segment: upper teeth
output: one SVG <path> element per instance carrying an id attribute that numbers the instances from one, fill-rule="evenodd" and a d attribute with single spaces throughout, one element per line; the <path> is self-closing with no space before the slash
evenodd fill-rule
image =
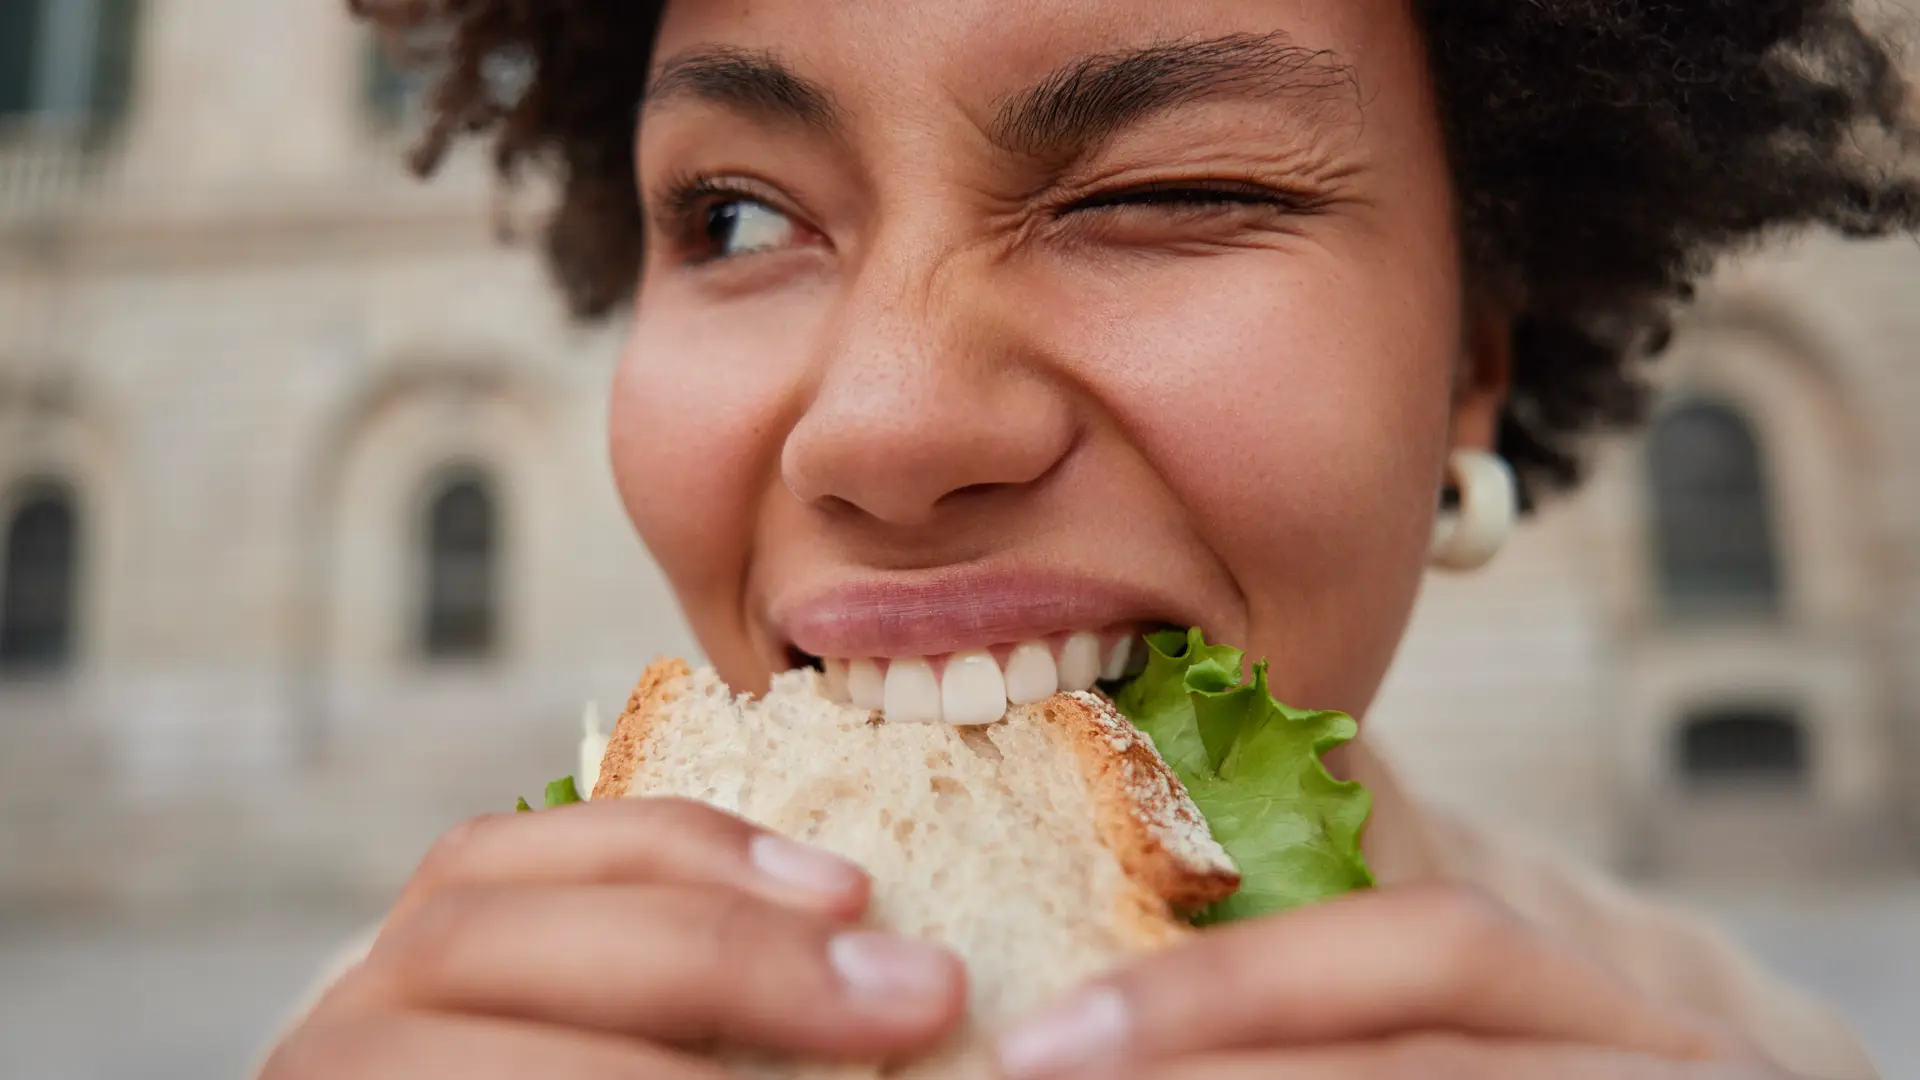
<path id="1" fill-rule="evenodd" d="M 889 721 L 981 726 L 999 721 L 1010 704 L 1034 704 L 1062 691 L 1089 691 L 1097 681 L 1120 679 L 1144 656 L 1139 637 L 1127 633 L 1107 639 L 1095 632 L 1076 632 L 1055 645 L 1037 640 L 1014 645 L 1001 656 L 982 648 L 940 658 L 902 657 L 889 659 L 825 659 L 823 689 L 829 697 L 863 709 L 884 711 Z"/>
<path id="2" fill-rule="evenodd" d="M 973 651 L 956 655 L 950 658 L 940 679 L 938 702 L 939 714 L 932 718 L 956 725 L 992 724 L 1004 715 L 1007 702 L 1007 684 L 999 665 L 988 651 Z M 890 668 L 889 687 L 892 683 L 892 672 Z M 887 715 L 895 715 L 890 708 Z"/>
<path id="3" fill-rule="evenodd" d="M 1028 642 L 1015 647 L 1010 654 L 1005 668 L 1007 696 L 1010 702 L 1021 705 L 1036 703 L 1054 695 L 1059 689 L 1059 671 L 1051 648 L 1042 642 Z"/>

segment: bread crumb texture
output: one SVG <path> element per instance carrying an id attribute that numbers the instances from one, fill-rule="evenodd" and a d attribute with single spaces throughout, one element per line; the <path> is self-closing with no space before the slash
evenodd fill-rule
<path id="1" fill-rule="evenodd" d="M 1060 695 L 1036 706 L 1016 708 L 1001 723 L 979 728 L 888 723 L 820 696 L 814 672 L 779 675 L 765 698 L 734 695 L 714 672 L 665 662 L 648 669 L 613 737 L 595 796 L 673 796 L 700 800 L 863 865 L 876 883 L 868 923 L 895 933 L 945 943 L 966 961 L 970 977 L 969 1020 L 960 1038 L 936 1056 L 901 1068 L 796 1066 L 780 1062 L 730 1060 L 759 1076 L 956 1078 L 992 1075 L 983 1055 L 984 1036 L 1141 952 L 1189 933 L 1179 912 L 1219 900 L 1238 884 L 1232 864 L 1149 741 L 1096 694 Z"/>

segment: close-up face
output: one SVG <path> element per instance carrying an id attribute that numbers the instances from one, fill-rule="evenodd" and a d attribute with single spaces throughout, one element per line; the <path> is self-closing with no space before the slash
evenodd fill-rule
<path id="1" fill-rule="evenodd" d="M 1276 694 L 1299 705 L 1364 712 L 1390 663 L 1421 580 L 1449 449 L 1490 446 L 1505 368 L 1496 333 L 1479 333 L 1462 269 L 1453 191 L 1419 25 L 1399 0 L 1090 0 L 1017 6 L 986 0 L 920 6 L 829 0 L 690 0 L 667 7 L 635 163 L 646 221 L 646 264 L 611 412 L 613 455 L 625 503 L 721 676 L 749 690 L 800 659 L 943 658 L 984 647 L 1005 665 L 1020 642 L 1047 641 L 1068 684 L 1086 679 L 1084 630 L 1102 634 L 1097 668 L 1118 665 L 1115 641 L 1146 625 L 1191 625 L 1271 660 Z"/>

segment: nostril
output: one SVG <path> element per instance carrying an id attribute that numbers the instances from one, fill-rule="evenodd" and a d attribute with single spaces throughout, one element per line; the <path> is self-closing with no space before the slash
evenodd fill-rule
<path id="1" fill-rule="evenodd" d="M 990 496 L 1022 485 L 1003 483 L 979 483 L 961 487 L 947 493 L 939 501 L 943 503 L 969 502 L 985 496 Z"/>
<path id="2" fill-rule="evenodd" d="M 837 495 L 824 495 L 812 500 L 800 499 L 804 503 L 808 503 L 814 509 L 835 520 L 856 519 L 866 514 L 861 506 L 850 500 Z M 796 499 L 801 497 L 795 492 Z"/>
<path id="3" fill-rule="evenodd" d="M 1080 437 L 1077 432 L 1064 449 L 1049 462 L 1045 468 L 1034 475 L 1016 480 L 973 483 L 957 487 L 937 500 L 937 504 L 945 505 L 974 502 L 1006 493 L 1032 489 L 1044 485 L 1062 469 L 1078 445 Z"/>

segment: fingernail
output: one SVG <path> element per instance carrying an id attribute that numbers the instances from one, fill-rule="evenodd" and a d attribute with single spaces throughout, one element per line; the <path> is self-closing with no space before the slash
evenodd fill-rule
<path id="1" fill-rule="evenodd" d="M 953 981 L 953 964 L 947 955 L 934 947 L 889 935 L 870 932 L 849 932 L 834 937 L 829 946 L 830 962 L 848 989 L 856 996 L 891 1001 L 924 1001 L 942 997 L 949 992 Z"/>
<path id="2" fill-rule="evenodd" d="M 806 892 L 839 895 L 858 888 L 863 875 L 856 866 L 822 850 L 798 843 L 774 834 L 765 833 L 756 836 L 750 843 L 749 853 L 751 862 L 761 874 L 786 887 Z"/>
<path id="3" fill-rule="evenodd" d="M 1001 1071 L 1008 1080 L 1025 1080 L 1067 1072 L 1119 1055 L 1126 1038 L 1129 1021 L 1126 1002 L 1118 990 L 1100 989 L 1049 1011 L 1017 1027 L 998 1041 L 998 1057 Z"/>

